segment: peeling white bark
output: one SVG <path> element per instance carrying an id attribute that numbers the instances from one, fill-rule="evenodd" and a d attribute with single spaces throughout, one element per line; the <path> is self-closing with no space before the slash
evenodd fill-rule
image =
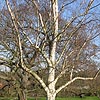
<path id="1" fill-rule="evenodd" d="M 57 40 L 56 36 L 58 35 L 58 0 L 51 0 L 52 8 L 53 15 L 54 27 L 54 32 L 52 33 L 54 37 L 53 36 L 54 39 L 52 41 L 52 46 L 51 44 L 52 48 L 51 46 L 50 59 L 51 63 L 52 61 L 52 66 L 49 65 L 49 69 L 48 82 L 49 93 L 47 93 L 47 100 L 55 100 L 56 95 L 55 92 L 55 80 L 54 82 L 55 78 L 55 60 L 56 50 Z"/>
<path id="2" fill-rule="evenodd" d="M 55 100 L 56 95 L 54 94 L 48 93 L 47 96 L 47 100 Z"/>

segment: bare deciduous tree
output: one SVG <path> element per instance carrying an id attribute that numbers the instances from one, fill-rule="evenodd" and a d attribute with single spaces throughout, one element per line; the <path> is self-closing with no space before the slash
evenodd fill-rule
<path id="1" fill-rule="evenodd" d="M 95 55 L 96 51 L 93 51 L 93 48 L 89 49 L 91 45 L 93 42 L 92 40 L 97 37 L 100 33 L 99 32 L 99 19 L 95 17 L 95 12 L 92 10 L 97 7 L 99 4 L 92 6 L 93 2 L 95 2 L 95 0 L 89 0 L 89 2 L 88 2 L 84 0 L 78 1 L 74 0 L 70 1 L 69 0 L 65 1 L 61 0 L 62 1 L 55 0 L 41 1 L 27 0 L 23 1 L 23 5 L 19 4 L 18 5 L 18 6 L 13 3 L 10 4 L 9 0 L 6 0 L 7 10 L 9 11 L 8 15 L 9 19 L 7 24 L 6 19 L 6 18 L 2 21 L 6 22 L 5 24 L 7 28 L 7 31 L 5 30 L 4 36 L 6 33 L 7 37 L 11 35 L 11 37 L 10 37 L 12 41 L 8 42 L 10 41 L 6 39 L 5 38 L 6 42 L 3 40 L 1 44 L 2 45 L 4 46 L 5 50 L 10 51 L 11 56 L 13 55 L 14 58 L 10 59 L 10 61 L 8 57 L 8 61 L 15 62 L 16 59 L 17 64 L 13 67 L 17 69 L 19 68 L 22 72 L 26 72 L 30 74 L 38 80 L 38 81 L 44 89 L 47 95 L 47 100 L 55 100 L 56 95 L 63 89 L 67 87 L 69 85 L 77 80 L 91 80 L 95 79 L 98 75 L 99 71 L 95 73 L 95 75 L 88 77 L 82 77 L 78 75 L 74 74 L 76 73 L 80 73 L 80 71 L 84 69 L 87 65 L 85 64 L 90 62 L 91 57 Z M 58 82 L 66 73 L 68 76 L 65 82 L 58 87 L 55 86 Z M 39 70 L 43 70 L 45 69 L 46 71 L 46 79 L 45 81 L 40 74 L 35 71 Z M 8 66 L 12 68 L 14 68 L 8 63 L 6 58 L 1 59 L 0 57 L 0 59 L 6 61 Z M 2 26 L 2 28 L 0 31 L 4 31 Z M 13 7 L 11 9 L 11 4 L 12 4 Z M 63 17 L 65 16 L 66 18 Z"/>

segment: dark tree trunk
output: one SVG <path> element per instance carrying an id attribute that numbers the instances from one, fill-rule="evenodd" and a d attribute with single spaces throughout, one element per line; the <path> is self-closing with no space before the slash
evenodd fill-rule
<path id="1" fill-rule="evenodd" d="M 27 98 L 26 91 L 24 90 L 20 90 L 18 93 L 18 100 L 27 100 Z"/>

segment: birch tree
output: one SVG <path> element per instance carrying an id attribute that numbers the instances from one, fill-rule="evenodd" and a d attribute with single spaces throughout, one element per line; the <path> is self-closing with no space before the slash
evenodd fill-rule
<path id="1" fill-rule="evenodd" d="M 91 0 L 87 1 L 83 0 L 79 1 L 74 0 L 70 1 L 65 1 L 61 0 L 61 1 L 56 0 L 44 1 L 39 0 L 39 1 L 32 0 L 28 1 L 28 0 L 23 1 L 24 4 L 25 2 L 25 7 L 29 6 L 26 12 L 27 13 L 21 13 L 20 10 L 14 10 L 15 4 L 12 9 L 10 2 L 8 1 L 10 0 L 6 0 L 6 4 L 10 17 L 11 22 L 12 20 L 11 26 L 13 30 L 12 34 L 15 34 L 17 40 L 18 52 L 19 56 L 18 61 L 19 59 L 20 64 L 19 68 L 23 69 L 26 72 L 30 74 L 35 78 L 36 78 L 45 91 L 47 96 L 47 100 L 55 100 L 56 97 L 58 93 L 69 85 L 77 80 L 92 80 L 94 79 L 98 76 L 99 72 L 98 70 L 95 74 L 95 75 L 87 77 L 76 76 L 74 75 L 77 68 L 77 73 L 79 72 L 79 68 L 78 65 L 83 66 L 85 62 L 81 63 L 82 54 L 85 49 L 87 52 L 87 44 L 88 44 L 100 34 L 99 31 L 99 22 L 98 18 L 95 18 L 95 11 L 90 11 L 100 5 L 99 4 L 93 5 L 95 1 L 96 0 Z M 63 76 L 63 75 L 67 73 L 69 74 L 68 78 L 64 84 L 61 84 L 61 86 L 57 87 L 56 86 L 58 82 Z M 36 74 L 36 72 L 36 67 L 38 71 L 39 70 L 43 70 L 46 69 L 46 74 L 47 76 L 45 81 L 37 72 Z M 79 41 L 79 37 L 83 39 L 82 43 L 80 45 Z M 73 47 L 74 42 L 72 41 L 76 40 L 76 46 Z M 28 48 L 27 49 L 24 45 L 24 44 L 28 46 Z M 68 14 L 68 8 L 69 10 L 71 14 Z M 79 9 L 75 9 L 75 7 L 79 7 Z M 75 10 L 71 11 L 73 7 L 74 9 Z M 73 63 L 73 62 L 79 62 L 74 64 Z M 66 16 L 66 18 L 63 17 Z M 72 5 L 75 4 L 74 6 Z M 80 6 L 77 5 L 79 4 Z M 23 19 L 20 18 L 22 17 Z M 61 20 L 61 25 L 60 23 Z M 27 58 L 26 56 L 27 53 Z"/>

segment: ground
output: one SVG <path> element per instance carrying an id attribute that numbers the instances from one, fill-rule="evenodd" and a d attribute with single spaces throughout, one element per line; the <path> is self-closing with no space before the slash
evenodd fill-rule
<path id="1" fill-rule="evenodd" d="M 55 100 L 100 100 L 98 97 L 85 97 L 81 98 L 77 97 L 70 97 L 66 98 L 58 98 Z M 0 100 L 18 100 L 15 98 L 9 98 L 7 97 L 3 98 L 5 97 L 0 97 Z M 37 100 L 47 100 L 44 98 L 37 98 Z M 36 100 L 34 98 L 30 98 L 27 100 Z"/>

